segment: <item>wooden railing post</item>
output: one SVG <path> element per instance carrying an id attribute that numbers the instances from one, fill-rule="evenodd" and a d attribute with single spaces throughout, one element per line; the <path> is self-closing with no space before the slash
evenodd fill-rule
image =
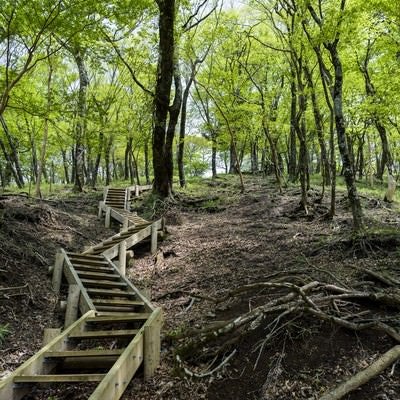
<path id="1" fill-rule="evenodd" d="M 67 301 L 67 306 L 66 310 L 65 319 L 64 329 L 68 328 L 68 327 L 78 319 L 79 302 L 80 294 L 80 289 L 78 285 L 74 284 L 70 285 L 69 284 L 69 289 Z"/>
<path id="2" fill-rule="evenodd" d="M 111 207 L 106 207 L 105 220 L 105 227 L 108 228 L 110 227 L 111 223 Z"/>
<path id="3" fill-rule="evenodd" d="M 157 250 L 157 236 L 158 234 L 157 223 L 153 223 L 151 226 L 151 254 L 155 254 Z"/>
<path id="4" fill-rule="evenodd" d="M 63 270 L 64 258 L 64 254 L 61 252 L 57 252 L 56 254 L 54 267 L 53 271 L 52 284 L 53 290 L 57 293 L 61 292 L 60 291 L 62 279 Z"/>
<path id="5" fill-rule="evenodd" d="M 126 272 L 126 253 L 127 247 L 126 242 L 124 239 L 119 245 L 119 268 L 121 275 L 125 276 Z"/>
<path id="6" fill-rule="evenodd" d="M 139 197 L 140 192 L 140 188 L 139 185 L 135 185 L 135 196 L 138 197 Z"/>
<path id="7" fill-rule="evenodd" d="M 144 378 L 147 379 L 151 378 L 154 374 L 154 373 L 160 362 L 160 334 L 163 318 L 162 312 L 161 308 L 156 308 L 153 312 L 149 319 L 146 323 L 144 327 L 144 347 L 143 351 L 144 365 Z"/>

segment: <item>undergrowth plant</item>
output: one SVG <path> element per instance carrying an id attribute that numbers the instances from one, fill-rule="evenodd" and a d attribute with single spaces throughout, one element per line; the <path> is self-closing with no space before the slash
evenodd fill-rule
<path id="1" fill-rule="evenodd" d="M 9 328 L 9 324 L 4 324 L 6 325 L 0 325 L 0 346 L 5 341 L 6 337 L 10 332 Z"/>

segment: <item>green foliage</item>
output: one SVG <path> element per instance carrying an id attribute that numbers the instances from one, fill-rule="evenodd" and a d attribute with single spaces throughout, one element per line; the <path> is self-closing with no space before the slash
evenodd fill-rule
<path id="1" fill-rule="evenodd" d="M 0 325 L 0 345 L 4 343 L 8 334 L 10 333 L 9 324 L 4 324 L 6 325 Z"/>

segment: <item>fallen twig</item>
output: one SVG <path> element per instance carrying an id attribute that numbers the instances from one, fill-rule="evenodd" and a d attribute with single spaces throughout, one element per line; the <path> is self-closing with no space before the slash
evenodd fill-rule
<path id="1" fill-rule="evenodd" d="M 232 357 L 236 354 L 237 350 L 235 349 L 216 367 L 210 371 L 202 373 L 195 373 L 191 371 L 183 365 L 183 363 L 179 355 L 176 356 L 176 359 L 179 365 L 185 373 L 187 375 L 191 377 L 198 378 L 202 378 L 207 377 L 212 375 L 219 370 L 225 365 L 227 364 Z"/>

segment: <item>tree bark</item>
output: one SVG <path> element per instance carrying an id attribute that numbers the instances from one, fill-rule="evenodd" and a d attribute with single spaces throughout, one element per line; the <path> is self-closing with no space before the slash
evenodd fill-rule
<path id="1" fill-rule="evenodd" d="M 39 160 L 37 174 L 35 193 L 37 197 L 41 198 L 41 181 L 44 168 L 45 170 L 46 156 L 47 144 L 48 140 L 49 120 L 49 114 L 51 109 L 52 99 L 52 94 L 51 87 L 52 83 L 53 67 L 50 56 L 48 58 L 48 67 L 47 90 L 47 99 L 46 114 L 44 122 L 43 134 L 42 143 Z"/>
<path id="2" fill-rule="evenodd" d="M 154 107 L 153 142 L 152 146 L 153 152 L 153 158 L 154 180 L 153 190 L 154 194 L 163 198 L 170 196 L 172 189 L 168 167 L 172 161 L 167 159 L 168 154 L 173 152 L 166 150 L 167 122 L 169 111 L 169 105 L 174 69 L 174 52 L 175 48 L 174 33 L 175 11 L 175 0 L 157 0 L 157 4 L 159 9 L 159 55 L 157 77 L 154 101 Z"/>
<path id="3" fill-rule="evenodd" d="M 74 172 L 75 170 L 74 183 L 74 190 L 79 192 L 83 191 L 84 181 L 84 166 L 85 151 L 84 140 L 86 132 L 87 99 L 87 90 L 89 83 L 89 79 L 86 67 L 84 61 L 84 51 L 79 45 L 72 49 L 69 49 L 72 53 L 78 68 L 79 76 L 79 86 L 77 106 L 77 118 L 75 128 L 75 146 L 74 153 L 75 151 L 74 160 L 75 165 Z"/>
<path id="4" fill-rule="evenodd" d="M 296 76 L 293 67 L 291 67 L 291 80 L 290 84 L 291 92 L 290 122 L 289 143 L 288 171 L 288 173 L 290 182 L 295 182 L 297 178 L 297 159 L 296 136 L 296 117 L 297 103 L 296 80 Z"/>
<path id="5" fill-rule="evenodd" d="M 183 188 L 185 185 L 185 176 L 183 159 L 184 153 L 184 144 L 186 132 L 187 105 L 188 100 L 191 86 L 193 82 L 195 75 L 195 65 L 192 65 L 191 73 L 183 93 L 180 123 L 179 141 L 178 145 L 177 162 L 178 166 L 179 178 L 180 187 Z"/>
<path id="6" fill-rule="evenodd" d="M 1 141 L 0 145 L 7 160 L 10 164 L 11 169 L 16 183 L 19 188 L 22 188 L 24 185 L 24 179 L 21 168 L 19 158 L 18 152 L 17 148 L 15 144 L 15 140 L 11 134 L 9 130 L 5 120 L 2 114 L 0 114 L 0 122 L 3 128 L 4 132 L 6 136 L 10 151 L 8 152 L 5 145 L 3 141 Z"/>
<path id="7" fill-rule="evenodd" d="M 316 130 L 318 141 L 320 147 L 321 161 L 321 168 L 323 179 L 323 183 L 330 186 L 330 167 L 326 148 L 324 136 L 324 128 L 322 116 L 319 107 L 315 87 L 310 69 L 309 69 L 308 65 L 305 65 L 304 70 L 310 92 L 311 102 L 312 102 L 314 118 Z"/>
<path id="8" fill-rule="evenodd" d="M 352 211 L 353 223 L 353 227 L 356 232 L 363 228 L 363 223 L 361 203 L 359 198 L 355 181 L 354 171 L 346 138 L 346 132 L 342 105 L 343 85 L 343 72 L 342 65 L 337 48 L 337 40 L 333 43 L 325 44 L 330 54 L 335 73 L 335 80 L 333 88 L 333 100 L 336 130 L 339 148 L 344 169 L 344 176 L 347 188 L 348 196 Z"/>

